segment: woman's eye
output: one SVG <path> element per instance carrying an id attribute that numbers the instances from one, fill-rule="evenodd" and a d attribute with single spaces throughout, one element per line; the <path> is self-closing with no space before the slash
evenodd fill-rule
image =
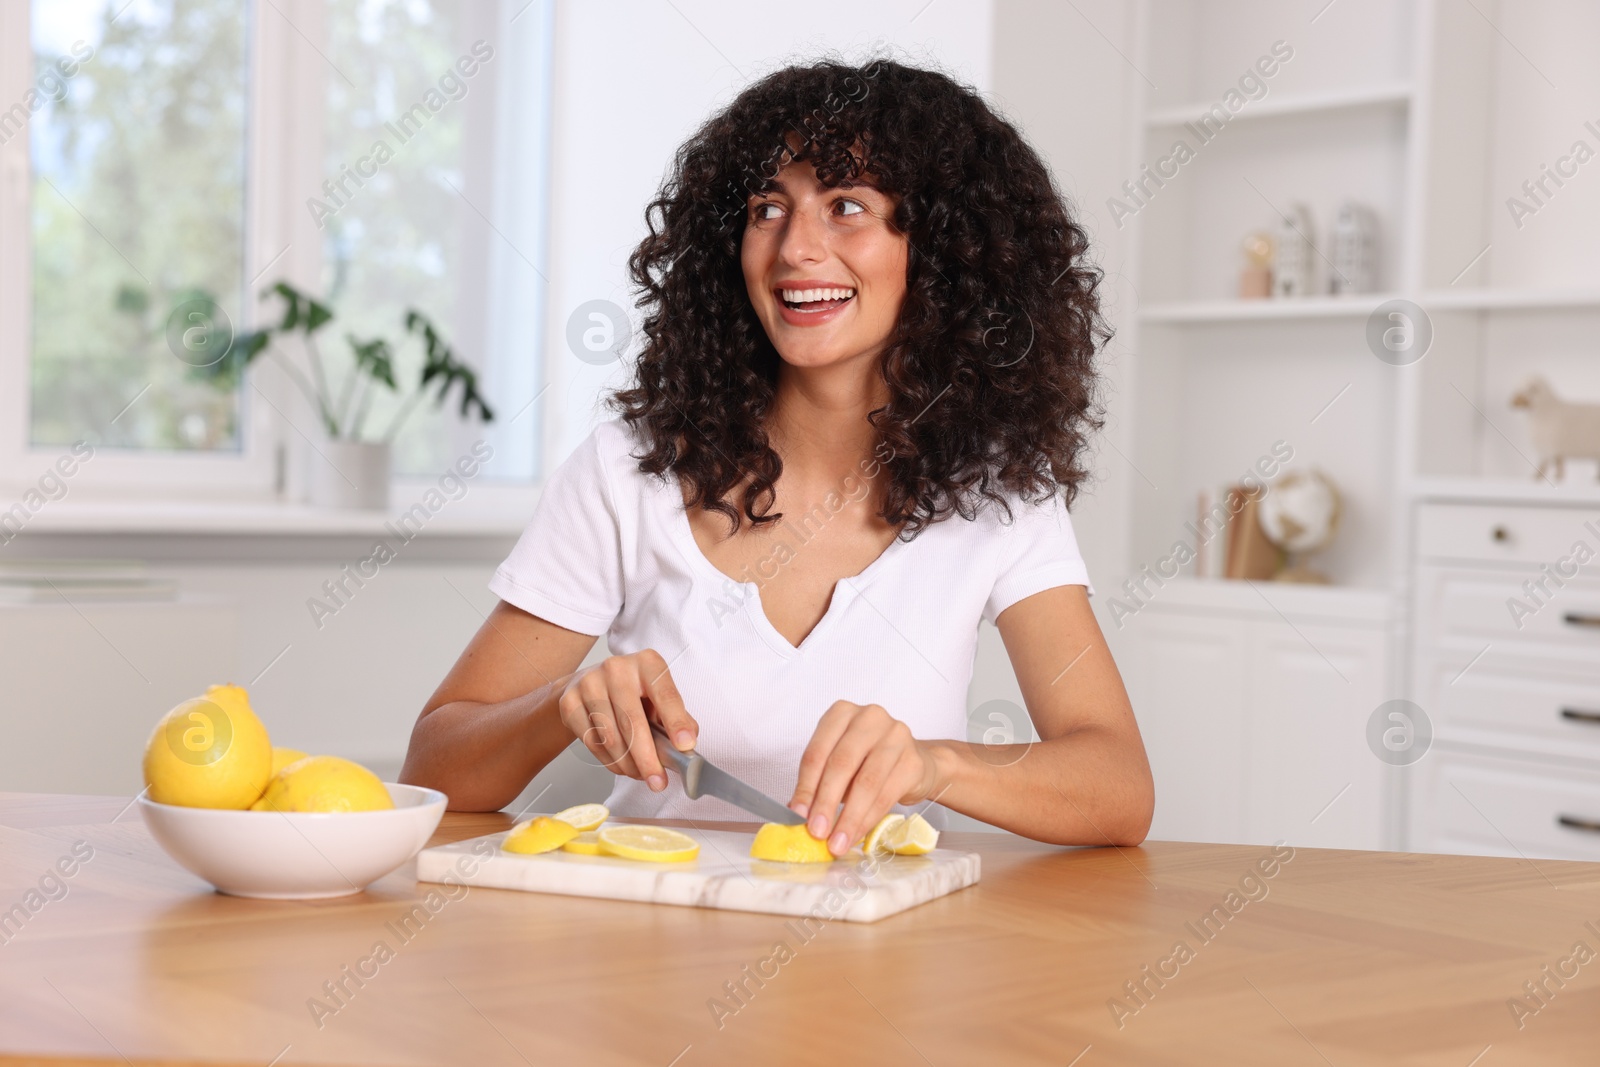
<path id="1" fill-rule="evenodd" d="M 857 201 L 846 199 L 842 199 L 837 203 L 842 207 L 847 205 L 855 208 L 856 212 L 844 212 L 848 214 L 861 213 L 866 211 L 865 207 Z"/>
<path id="2" fill-rule="evenodd" d="M 755 205 L 752 211 L 753 217 L 758 220 L 764 220 L 773 217 L 762 213 L 769 208 L 777 208 L 778 205 L 770 201 Z"/>

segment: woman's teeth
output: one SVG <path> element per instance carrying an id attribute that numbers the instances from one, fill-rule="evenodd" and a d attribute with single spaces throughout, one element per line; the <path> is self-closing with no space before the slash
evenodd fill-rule
<path id="1" fill-rule="evenodd" d="M 855 294 L 855 290 L 850 288 L 819 288 L 803 290 L 780 290 L 780 296 L 784 303 L 792 309 L 808 312 L 827 310 L 840 305 L 852 298 Z"/>

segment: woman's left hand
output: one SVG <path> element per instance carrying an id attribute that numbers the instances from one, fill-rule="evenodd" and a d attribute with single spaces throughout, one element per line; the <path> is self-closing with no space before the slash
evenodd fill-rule
<path id="1" fill-rule="evenodd" d="M 868 832 L 895 804 L 916 804 L 934 792 L 937 773 L 932 749 L 913 738 L 910 728 L 876 704 L 860 705 L 841 700 L 834 703 L 820 720 L 801 760 L 796 789 L 788 807 L 807 817 L 811 836 L 828 841 L 830 851 L 836 856 L 842 855 Z M 835 818 L 840 802 L 845 808 Z"/>

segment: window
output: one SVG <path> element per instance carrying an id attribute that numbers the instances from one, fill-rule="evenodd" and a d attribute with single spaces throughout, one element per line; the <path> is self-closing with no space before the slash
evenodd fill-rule
<path id="1" fill-rule="evenodd" d="M 482 437 L 496 448 L 485 478 L 527 481 L 537 476 L 541 366 L 550 0 L 33 0 L 0 6 L 0 182 L 24 189 L 0 198 L 0 413 L 0 476 L 19 479 L 81 438 L 114 459 L 94 465 L 123 485 L 264 496 L 284 480 L 284 466 L 307 463 L 326 431 L 273 360 L 258 360 L 246 380 L 205 366 L 239 334 L 279 321 L 284 305 L 269 289 L 281 279 L 330 306 L 336 318 L 317 335 L 328 391 L 370 440 L 393 435 L 396 473 L 434 477 Z M 402 403 L 420 376 L 424 341 L 405 324 L 415 309 L 474 371 L 494 421 L 463 420 L 456 403 Z M 353 378 L 354 345 L 381 337 L 391 344 L 400 396 Z M 305 367 L 293 340 L 280 342 L 281 354 Z"/>
<path id="2" fill-rule="evenodd" d="M 173 309 L 221 306 L 227 318 L 238 322 L 241 310 L 246 138 L 245 28 L 236 0 L 140 0 L 120 12 L 91 3 L 33 0 L 31 34 L 35 84 L 42 104 L 27 123 L 31 161 L 32 315 L 29 440 L 36 445 L 64 446 L 81 439 L 124 448 L 237 451 L 240 442 L 238 390 L 217 388 L 169 349 L 166 323 Z M 192 329 L 179 312 L 176 329 Z"/>

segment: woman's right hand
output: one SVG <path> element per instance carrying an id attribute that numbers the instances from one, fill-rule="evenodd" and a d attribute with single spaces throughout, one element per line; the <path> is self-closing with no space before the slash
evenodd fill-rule
<path id="1" fill-rule="evenodd" d="M 649 722 L 654 721 L 666 732 L 680 751 L 695 747 L 699 726 L 687 711 L 664 658 L 652 648 L 635 653 L 609 657 L 596 665 L 573 674 L 558 701 L 561 721 L 606 768 L 617 774 L 645 781 L 657 793 L 667 787 L 666 773 L 660 762 Z"/>

